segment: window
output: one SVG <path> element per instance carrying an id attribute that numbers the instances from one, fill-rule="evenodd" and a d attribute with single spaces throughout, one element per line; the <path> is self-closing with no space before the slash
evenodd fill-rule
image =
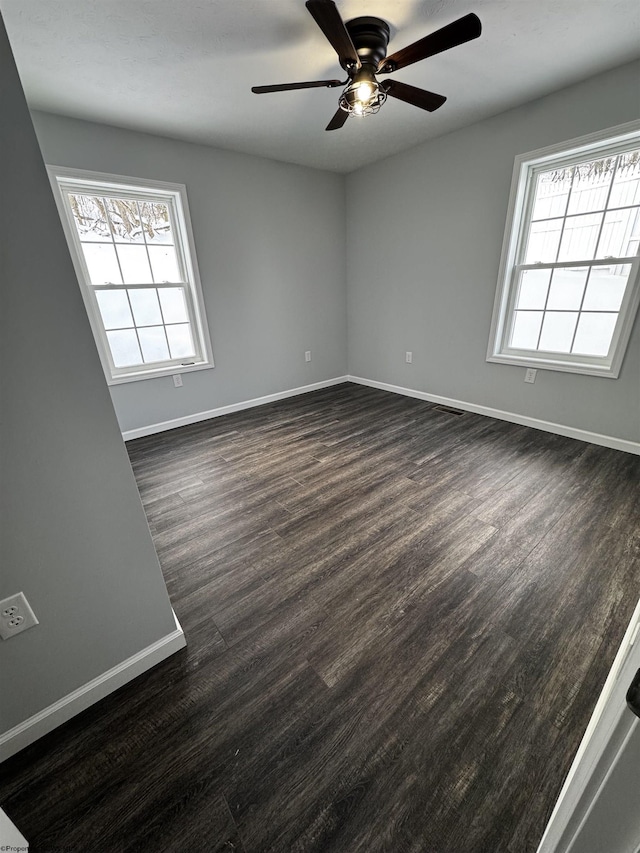
<path id="1" fill-rule="evenodd" d="M 58 191 L 57 197 L 63 224 L 107 379 L 110 384 L 114 384 L 213 366 L 184 187 L 50 167 L 49 172 Z"/>
<path id="2" fill-rule="evenodd" d="M 516 161 L 488 355 L 489 361 L 614 377 L 618 375 L 639 302 L 640 222 L 640 123 L 636 122 L 607 132 L 518 157 Z"/>

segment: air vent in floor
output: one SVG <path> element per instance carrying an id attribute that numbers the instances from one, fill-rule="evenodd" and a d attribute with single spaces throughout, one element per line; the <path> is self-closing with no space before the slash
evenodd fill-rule
<path id="1" fill-rule="evenodd" d="M 443 405 L 438 405 L 434 407 L 438 411 L 457 416 L 462 416 L 465 412 L 461 410 L 451 407 Z"/>

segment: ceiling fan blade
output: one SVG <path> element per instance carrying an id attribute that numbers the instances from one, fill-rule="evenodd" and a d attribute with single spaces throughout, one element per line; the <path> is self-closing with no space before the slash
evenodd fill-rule
<path id="1" fill-rule="evenodd" d="M 446 97 L 432 92 L 393 80 L 386 80 L 381 83 L 381 86 L 386 92 L 390 96 L 425 110 L 432 112 L 436 110 L 445 103 Z"/>
<path id="2" fill-rule="evenodd" d="M 341 128 L 345 123 L 348 117 L 349 117 L 349 113 L 344 110 L 339 108 L 325 129 L 327 131 L 329 131 Z"/>
<path id="3" fill-rule="evenodd" d="M 256 86 L 252 87 L 251 91 L 258 94 L 311 88 L 326 87 L 330 88 L 343 85 L 348 81 L 332 80 L 325 80 L 323 81 L 313 81 L 284 84 L 279 84 L 263 86 Z"/>
<path id="4" fill-rule="evenodd" d="M 378 73 L 389 73 L 474 39 L 481 35 L 481 21 L 475 14 L 470 13 L 384 59 L 379 64 Z"/>
<path id="5" fill-rule="evenodd" d="M 358 55 L 348 32 L 333 0 L 307 0 L 306 7 L 336 52 L 343 66 L 354 65 L 357 69 L 361 65 Z"/>

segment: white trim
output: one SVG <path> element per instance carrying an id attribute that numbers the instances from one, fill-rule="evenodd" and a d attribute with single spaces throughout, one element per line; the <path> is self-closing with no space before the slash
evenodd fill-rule
<path id="1" fill-rule="evenodd" d="M 172 362 L 168 366 L 159 368 L 154 368 L 152 372 L 133 373 L 123 376 L 112 378 L 107 377 L 107 385 L 112 386 L 144 380 L 151 380 L 161 378 L 165 376 L 172 376 L 177 373 L 182 374 L 202 370 L 207 370 L 215 368 L 213 362 L 209 363 L 204 362 L 188 363 L 178 363 Z"/>
<path id="2" fill-rule="evenodd" d="M 203 421 L 250 408 L 268 404 L 273 402 L 350 381 L 350 377 L 342 376 L 300 387 L 236 403 L 210 410 L 204 411 L 141 427 L 123 431 L 123 439 L 127 441 Z M 174 370 L 173 372 L 184 372 Z"/>
<path id="3" fill-rule="evenodd" d="M 625 696 L 628 685 L 635 674 L 640 660 L 640 651 L 637 646 L 633 649 L 637 626 L 640 621 L 640 604 L 639 600 L 627 629 L 557 801 L 536 853 L 565 853 L 571 845 L 602 786 L 605 777 L 616 760 L 630 732 L 638 720 L 626 707 Z"/>
<path id="4" fill-rule="evenodd" d="M 123 439 L 127 441 L 218 417 L 339 384 L 350 382 L 456 408 L 494 418 L 606 447 L 640 455 L 640 443 L 543 420 L 478 404 L 458 400 L 430 393 L 351 375 L 339 377 L 241 402 L 121 432 Z"/>
<path id="5" fill-rule="evenodd" d="M 619 317 L 607 357 L 592 357 L 581 360 L 580 356 L 555 357 L 544 351 L 519 352 L 509 349 L 505 342 L 513 306 L 515 291 L 514 271 L 516 266 L 518 248 L 522 245 L 523 232 L 528 222 L 531 196 L 525 206 L 533 170 L 555 157 L 555 165 L 572 161 L 577 155 L 594 153 L 594 149 L 617 150 L 625 147 L 640 132 L 640 120 L 635 120 L 612 128 L 608 128 L 579 138 L 561 142 L 515 157 L 510 193 L 486 358 L 488 362 L 508 364 L 612 378 L 618 378 L 640 301 L 640 273 L 638 260 L 632 263 L 624 301 L 620 308 Z M 590 261 L 585 263 L 596 265 L 600 262 Z M 560 154 L 565 155 L 560 163 L 558 158 Z"/>
<path id="6" fill-rule="evenodd" d="M 47 164 L 46 169 L 51 173 L 82 184 L 83 181 L 88 182 L 117 183 L 122 185 L 122 189 L 133 191 L 140 188 L 145 188 L 151 191 L 174 193 L 178 187 L 184 187 L 184 185 L 160 180 L 127 176 L 117 174 L 52 165 Z"/>
<path id="7" fill-rule="evenodd" d="M 482 415 L 514 423 L 525 426 L 630 453 L 640 456 L 640 442 L 605 435 L 569 426 L 497 409 L 491 407 L 454 399 L 386 383 L 348 375 L 347 381 L 427 401 L 445 405 Z"/>
<path id="8" fill-rule="evenodd" d="M 186 638 L 174 612 L 176 628 L 172 632 L 89 682 L 6 732 L 0 735 L 0 763 L 11 756 L 148 670 L 186 646 Z"/>
<path id="9" fill-rule="evenodd" d="M 85 306 L 107 382 L 112 385 L 154 378 L 179 371 L 186 372 L 201 369 L 210 369 L 215 366 L 191 220 L 186 185 L 51 165 L 46 165 L 47 171 Z M 187 307 L 196 353 L 192 362 L 168 359 L 150 366 L 144 364 L 121 369 L 115 367 L 86 264 L 81 244 L 70 209 L 64 198 L 64 190 L 75 186 L 78 192 L 95 191 L 95 183 L 106 185 L 105 194 L 117 191 L 126 193 L 134 197 L 160 197 L 171 209 L 175 227 L 175 248 L 185 280 L 174 284 L 184 288 Z"/>

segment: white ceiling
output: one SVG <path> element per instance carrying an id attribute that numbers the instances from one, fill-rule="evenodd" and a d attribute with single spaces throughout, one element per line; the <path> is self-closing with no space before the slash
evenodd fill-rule
<path id="1" fill-rule="evenodd" d="M 349 119 L 340 131 L 323 130 L 336 109 L 340 89 L 316 89 L 257 95 L 249 90 L 254 85 L 344 77 L 335 54 L 301 0 L 0 0 L 0 4 L 29 103 L 34 108 L 339 172 L 348 172 L 426 140 L 548 93 L 640 56 L 640 1 L 631 0 L 336 0 L 344 20 L 366 14 L 383 18 L 392 26 L 389 54 L 471 11 L 479 15 L 484 29 L 480 38 L 397 72 L 396 79 L 448 96 L 446 104 L 433 115 L 391 98 L 376 116 Z"/>

